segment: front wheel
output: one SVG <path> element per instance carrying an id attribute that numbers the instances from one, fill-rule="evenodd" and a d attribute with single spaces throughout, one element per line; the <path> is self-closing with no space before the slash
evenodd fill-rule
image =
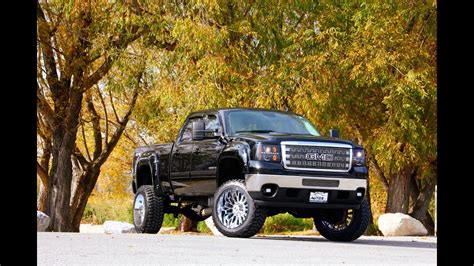
<path id="1" fill-rule="evenodd" d="M 139 188 L 135 196 L 133 210 L 133 219 L 135 228 L 138 233 L 143 233 L 154 234 L 158 233 L 162 225 L 164 214 L 164 202 L 163 198 L 155 195 L 152 185 L 144 185 Z"/>
<path id="2" fill-rule="evenodd" d="M 213 209 L 212 215 L 215 226 L 223 235 L 230 237 L 241 237 L 243 238 L 250 237 L 258 233 L 264 224 L 266 217 L 265 211 L 256 205 L 254 201 L 246 190 L 244 181 L 240 180 L 230 180 L 219 187 L 214 196 Z"/>
<path id="3" fill-rule="evenodd" d="M 323 216 L 314 219 L 314 223 L 319 233 L 328 240 L 337 241 L 349 242 L 357 239 L 364 233 L 368 226 L 371 213 L 369 205 L 366 199 L 364 199 L 359 209 L 339 210 L 335 210 Z"/>

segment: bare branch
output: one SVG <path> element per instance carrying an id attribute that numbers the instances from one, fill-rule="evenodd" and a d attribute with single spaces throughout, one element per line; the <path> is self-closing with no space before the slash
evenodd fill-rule
<path id="1" fill-rule="evenodd" d="M 144 144 L 145 145 L 149 145 L 149 144 L 139 133 L 138 135 L 140 139 L 141 139 Z"/>
<path id="2" fill-rule="evenodd" d="M 85 99 L 87 103 L 87 107 L 88 111 L 91 115 L 92 124 L 94 139 L 95 147 L 94 151 L 93 156 L 94 159 L 98 158 L 102 151 L 102 140 L 100 126 L 100 117 L 95 109 L 92 99 L 92 97 L 91 93 L 87 92 L 86 91 L 86 95 Z"/>
<path id="3" fill-rule="evenodd" d="M 95 72 L 85 79 L 83 86 L 83 90 L 85 91 L 87 90 L 94 85 L 104 77 L 108 72 L 111 69 L 113 61 L 111 57 L 107 56 L 104 62 Z"/>
<path id="4" fill-rule="evenodd" d="M 82 170 L 85 170 L 87 165 L 90 161 L 89 161 L 84 157 L 82 153 L 76 145 L 73 155 L 77 160 L 80 163 Z"/>
<path id="5" fill-rule="evenodd" d="M 104 148 L 104 152 L 102 153 L 100 157 L 97 161 L 99 165 L 103 164 L 114 148 L 118 142 L 128 122 L 133 109 L 134 109 L 138 95 L 139 89 L 140 87 L 138 82 L 134 90 L 131 102 L 129 105 L 129 108 L 124 117 L 120 120 L 117 121 L 119 121 L 119 125 L 112 136 L 110 141 L 106 147 Z M 140 80 L 142 76 L 143 72 L 140 72 L 137 76 L 137 80 L 140 81 Z"/>
<path id="6" fill-rule="evenodd" d="M 136 146 L 138 146 L 138 144 L 125 130 L 123 134 L 127 139 L 128 139 Z"/>
<path id="7" fill-rule="evenodd" d="M 115 116 L 117 122 L 120 123 L 120 120 L 116 111 L 113 101 L 113 97 L 110 89 L 108 89 L 109 96 L 112 109 Z"/>
<path id="8" fill-rule="evenodd" d="M 85 146 L 86 153 L 89 160 L 90 161 L 92 161 L 88 148 L 86 139 L 84 127 L 84 123 L 82 121 L 81 123 L 82 133 L 84 148 Z"/>
<path id="9" fill-rule="evenodd" d="M 107 145 L 108 141 L 108 123 L 109 119 L 108 118 L 108 114 L 104 99 L 101 93 L 99 88 L 97 86 L 97 92 L 103 107 L 105 118 L 105 145 Z"/>

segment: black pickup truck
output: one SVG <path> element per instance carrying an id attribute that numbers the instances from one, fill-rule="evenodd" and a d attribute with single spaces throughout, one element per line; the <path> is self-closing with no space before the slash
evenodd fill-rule
<path id="1" fill-rule="evenodd" d="M 370 208 L 365 197 L 368 173 L 365 161 L 365 152 L 362 147 L 346 140 L 339 139 L 338 132 L 334 130 L 330 137 L 323 137 L 307 119 L 294 113 L 263 109 L 229 108 L 193 112 L 188 116 L 179 132 L 175 142 L 141 147 L 135 150 L 133 161 L 133 176 L 132 187 L 135 194 L 133 210 L 134 225 L 139 233 L 157 233 L 161 227 L 164 213 L 182 214 L 193 220 L 200 221 L 212 216 L 214 224 L 222 234 L 232 237 L 250 237 L 259 232 L 268 216 L 287 212 L 298 218 L 313 218 L 316 228 L 325 238 L 335 241 L 351 241 L 360 237 L 367 228 L 370 215 Z"/>

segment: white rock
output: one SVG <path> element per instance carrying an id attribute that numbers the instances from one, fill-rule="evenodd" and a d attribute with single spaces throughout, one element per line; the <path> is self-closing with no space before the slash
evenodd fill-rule
<path id="1" fill-rule="evenodd" d="M 103 225 L 84 224 L 83 224 L 80 224 L 80 233 L 99 233 L 103 234 L 104 232 Z"/>
<path id="2" fill-rule="evenodd" d="M 378 229 L 382 232 L 384 236 L 423 236 L 428 234 L 427 230 L 421 222 L 408 215 L 401 213 L 387 213 L 382 215 L 378 219 Z"/>
<path id="3" fill-rule="evenodd" d="M 135 226 L 129 223 L 116 221 L 106 221 L 103 225 L 104 232 L 108 234 L 119 233 L 136 233 Z"/>
<path id="4" fill-rule="evenodd" d="M 49 225 L 50 221 L 51 220 L 49 216 L 44 213 L 40 211 L 37 211 L 37 232 L 45 232 Z"/>
<path id="5" fill-rule="evenodd" d="M 215 226 L 211 215 L 210 217 L 205 220 L 205 222 L 206 226 L 210 229 L 213 234 L 213 235 L 222 236 L 224 235 L 220 232 L 219 231 Z"/>

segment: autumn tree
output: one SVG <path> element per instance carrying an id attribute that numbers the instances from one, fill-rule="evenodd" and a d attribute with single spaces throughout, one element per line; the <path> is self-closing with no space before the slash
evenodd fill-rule
<path id="1" fill-rule="evenodd" d="M 152 134 L 167 141 L 172 140 L 186 115 L 195 109 L 228 106 L 263 107 L 294 111 L 304 115 L 314 122 L 324 133 L 333 127 L 341 127 L 343 136 L 363 145 L 366 149 L 370 169 L 387 193 L 386 212 L 410 213 L 430 228 L 430 218 L 427 209 L 436 180 L 436 2 L 408 1 L 366 3 L 331 1 L 321 2 L 249 1 L 237 3 L 233 1 L 191 2 L 178 6 L 177 11 L 187 16 L 174 18 L 172 35 L 178 42 L 174 50 L 163 53 L 157 83 L 165 90 L 152 91 L 139 107 L 137 120 L 146 127 L 152 128 Z"/>
<path id="2" fill-rule="evenodd" d="M 144 40 L 157 42 L 157 47 L 166 47 L 169 43 L 160 40 L 156 31 L 161 19 L 158 9 L 135 1 L 119 1 L 112 3 L 105 1 L 42 1 L 37 3 L 37 44 L 38 66 L 37 79 L 38 133 L 42 143 L 37 169 L 44 186 L 43 193 L 47 195 L 46 201 L 39 204 L 51 218 L 51 230 L 56 231 L 78 231 L 84 207 L 97 179 L 101 166 L 106 160 L 122 135 L 135 104 L 140 90 L 147 86 L 146 82 L 147 70 L 137 42 Z M 129 108 L 120 116 L 112 110 L 107 112 L 105 104 L 108 95 L 113 110 L 113 98 L 117 98 L 117 93 L 125 93 L 128 104 Z M 81 150 L 77 141 L 77 134 L 84 134 L 85 123 L 89 123 L 93 138 L 93 143 L 90 148 L 86 142 Z M 98 115 L 97 107 L 104 110 L 105 118 Z M 78 170 L 73 177 L 73 168 Z"/>

